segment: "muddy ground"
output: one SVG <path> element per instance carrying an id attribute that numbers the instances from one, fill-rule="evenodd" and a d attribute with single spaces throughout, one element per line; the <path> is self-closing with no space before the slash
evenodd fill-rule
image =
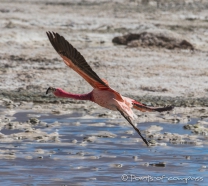
<path id="1" fill-rule="evenodd" d="M 29 95 L 35 93 L 39 96 L 43 95 L 48 86 L 60 87 L 75 93 L 82 93 L 90 91 L 91 87 L 78 75 L 70 69 L 66 67 L 49 42 L 45 32 L 50 31 L 57 32 L 62 35 L 78 49 L 101 78 L 107 79 L 112 88 L 118 90 L 121 94 L 135 97 L 154 96 L 192 98 L 203 98 L 207 97 L 208 88 L 207 59 L 208 44 L 207 34 L 208 20 L 207 16 L 206 1 L 201 7 L 196 3 L 186 3 L 183 8 L 176 3 L 161 5 L 161 8 L 157 8 L 155 1 L 151 1 L 149 6 L 144 6 L 138 1 L 101 1 L 97 2 L 93 1 L 40 1 L 32 0 L 30 1 L 1 1 L 0 10 L 0 23 L 1 28 L 0 39 L 1 54 L 0 73 L 0 90 L 1 96 L 7 95 L 15 100 L 21 94 L 29 92 Z M 172 32 L 189 41 L 194 46 L 195 50 L 170 50 L 158 47 L 148 48 L 136 47 L 132 48 L 113 44 L 112 39 L 117 36 L 121 36 L 130 33 L 137 33 L 149 30 L 153 32 L 158 29 L 163 30 L 160 32 Z M 14 96 L 10 95 L 14 92 L 18 92 Z"/>
<path id="2" fill-rule="evenodd" d="M 165 173 L 168 177 L 175 176 L 187 176 L 207 178 L 207 161 L 208 85 L 208 5 L 206 1 L 191 0 L 157 1 L 122 0 L 104 1 L 68 1 L 42 0 L 16 1 L 6 1 L 0 0 L 0 125 L 1 131 L 0 136 L 1 144 L 0 155 L 1 173 L 4 177 L 0 183 L 6 185 L 107 185 L 114 183 L 127 184 L 120 179 L 123 174 L 161 176 Z M 79 75 L 67 67 L 52 47 L 46 35 L 46 31 L 54 31 L 62 35 L 81 52 L 90 65 L 99 76 L 107 80 L 112 88 L 118 91 L 123 95 L 131 97 L 150 105 L 175 105 L 174 111 L 160 114 L 135 112 L 138 116 L 137 125 L 152 144 L 151 148 L 146 148 L 141 140 L 119 114 L 109 111 L 89 102 L 59 99 L 51 95 L 46 96 L 45 92 L 49 86 L 58 87 L 73 93 L 86 93 L 93 89 Z M 137 34 L 146 33 L 152 33 L 149 41 L 146 36 L 137 42 L 124 45 L 118 45 L 112 42 L 115 37 L 127 35 L 131 33 Z M 186 49 L 174 46 L 184 40 L 188 41 L 193 47 Z M 150 40 L 158 39 L 165 34 L 165 46 L 156 40 L 153 46 Z M 159 184 L 166 184 L 179 185 L 186 182 L 174 182 L 166 179 Z M 189 184 L 202 185 L 207 183 L 196 181 Z M 169 47 L 168 42 L 170 36 L 173 47 Z M 137 186 L 137 182 L 130 183 Z M 142 182 L 148 185 L 152 183 Z"/>

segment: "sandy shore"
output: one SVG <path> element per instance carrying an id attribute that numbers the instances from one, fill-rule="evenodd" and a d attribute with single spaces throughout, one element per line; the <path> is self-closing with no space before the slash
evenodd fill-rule
<path id="1" fill-rule="evenodd" d="M 207 71 L 208 67 L 207 58 L 208 45 L 207 32 L 207 11 L 202 8 L 198 9 L 194 4 L 192 13 L 186 11 L 192 10 L 188 5 L 185 6 L 185 10 L 174 8 L 170 11 L 163 11 L 164 5 L 159 10 L 153 2 L 148 7 L 144 7 L 138 2 L 130 1 L 127 6 L 125 1 L 118 2 L 110 1 L 89 2 L 80 1 L 76 2 L 72 1 L 62 2 L 48 1 L 44 2 L 40 1 L 29 1 L 25 2 L 21 1 L 1 1 L 0 18 L 1 31 L 0 44 L 1 50 L 0 55 L 0 96 L 9 98 L 13 100 L 36 101 L 51 101 L 47 98 L 43 99 L 45 91 L 48 86 L 60 87 L 68 91 L 76 93 L 82 93 L 90 91 L 91 87 L 78 75 L 66 66 L 54 50 L 48 40 L 45 33 L 47 31 L 54 31 L 59 33 L 72 43 L 81 52 L 92 67 L 100 77 L 108 80 L 111 86 L 122 94 L 142 100 L 145 97 L 155 104 L 158 99 L 170 100 L 173 104 L 176 99 L 185 101 L 187 106 L 190 101 L 198 103 L 203 106 L 207 106 L 208 76 Z M 138 47 L 134 48 L 112 44 L 112 40 L 115 36 L 119 36 L 129 33 L 137 33 L 142 31 L 151 30 L 159 30 L 170 31 L 189 41 L 194 46 L 195 50 L 170 50 L 158 47 L 148 48 Z"/>

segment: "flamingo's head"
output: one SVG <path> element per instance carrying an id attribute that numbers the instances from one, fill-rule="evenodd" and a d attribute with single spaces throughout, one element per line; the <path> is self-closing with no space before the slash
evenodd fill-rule
<path id="1" fill-rule="evenodd" d="M 52 87 L 49 87 L 46 92 L 46 94 L 53 93 L 55 93 L 57 89 Z"/>

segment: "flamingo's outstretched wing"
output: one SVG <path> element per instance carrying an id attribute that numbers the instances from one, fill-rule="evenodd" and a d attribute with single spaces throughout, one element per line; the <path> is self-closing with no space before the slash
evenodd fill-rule
<path id="1" fill-rule="evenodd" d="M 174 108 L 173 106 L 161 107 L 149 107 L 136 101 L 133 101 L 133 108 L 134 108 L 143 112 L 151 112 L 158 111 L 156 112 L 170 111 Z"/>
<path id="2" fill-rule="evenodd" d="M 86 80 L 92 87 L 96 88 L 105 89 L 110 87 L 101 79 L 99 77 L 91 68 L 86 61 L 82 55 L 62 36 L 61 37 L 58 33 L 50 32 L 46 32 L 47 35 L 52 45 L 57 52 L 63 59 L 66 65 L 67 65 L 74 70 Z"/>
<path id="3" fill-rule="evenodd" d="M 120 113 L 129 123 L 130 125 L 131 123 L 131 125 L 134 129 L 140 136 L 147 146 L 149 146 L 149 142 L 143 137 L 140 131 L 137 127 L 134 126 L 133 122 L 132 122 L 130 117 L 125 114 L 125 113 L 118 109 L 117 109 Z"/>

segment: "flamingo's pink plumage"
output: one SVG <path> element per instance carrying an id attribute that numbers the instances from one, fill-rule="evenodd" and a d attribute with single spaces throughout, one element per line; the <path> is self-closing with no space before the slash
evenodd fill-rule
<path id="1" fill-rule="evenodd" d="M 171 110 L 174 108 L 172 106 L 160 108 L 155 108 L 149 107 L 130 98 L 122 96 L 116 91 L 111 88 L 106 80 L 100 79 L 98 75 L 94 72 L 85 60 L 83 56 L 67 41 L 66 41 L 64 37 L 56 33 L 47 32 L 47 35 L 51 43 L 54 48 L 63 59 L 66 64 L 67 65 L 74 70 L 86 80 L 94 89 L 90 93 L 86 94 L 74 94 L 66 92 L 59 88 L 55 89 L 50 87 L 47 91 L 52 90 L 55 96 L 62 97 L 77 99 L 82 100 L 89 100 L 94 102 L 101 106 L 114 111 L 119 111 L 124 118 L 128 121 L 141 137 L 146 144 L 149 145 L 146 139 L 143 137 L 138 128 L 136 128 L 132 122 L 137 116 L 133 113 L 132 108 L 138 109 L 143 112 L 150 111 L 157 111 L 159 112 Z"/>

